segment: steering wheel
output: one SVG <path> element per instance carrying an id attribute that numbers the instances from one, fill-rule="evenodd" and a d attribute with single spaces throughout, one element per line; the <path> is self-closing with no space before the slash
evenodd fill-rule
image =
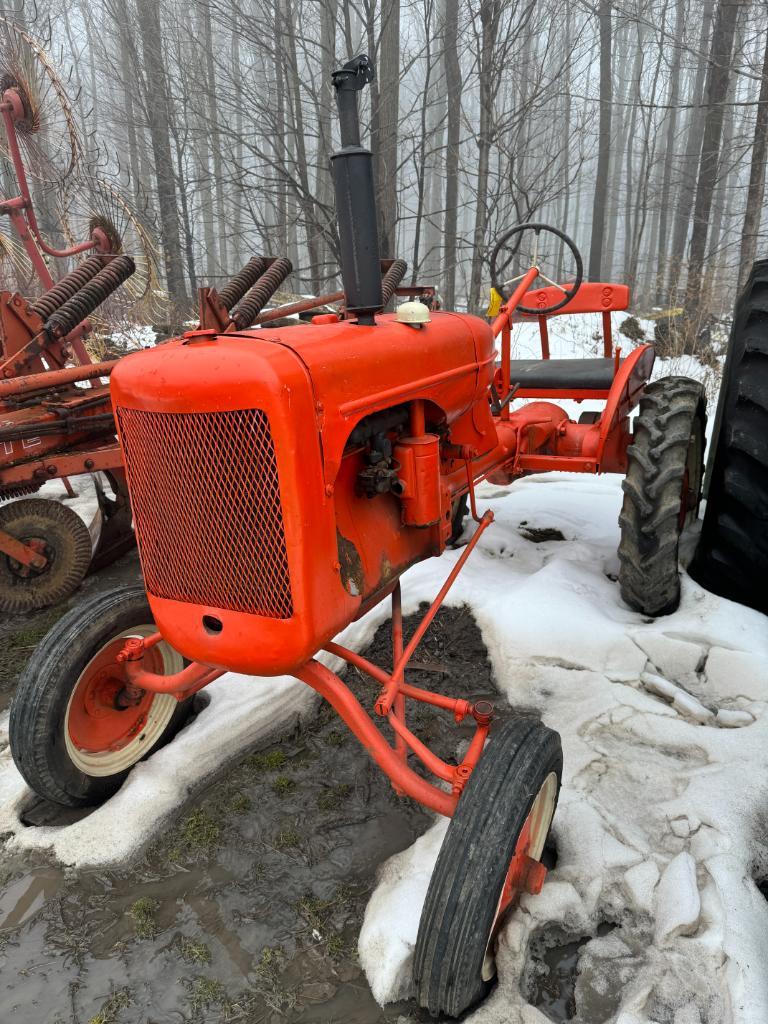
<path id="1" fill-rule="evenodd" d="M 574 242 L 562 231 L 541 223 L 524 223 L 513 228 L 500 239 L 493 251 L 490 262 L 491 278 L 493 287 L 506 303 L 513 291 L 508 287 L 522 278 L 522 274 L 508 280 L 503 280 L 503 275 L 510 262 L 519 252 L 521 239 L 514 248 L 509 246 L 510 240 L 528 230 L 533 230 L 535 237 L 531 265 L 536 267 L 539 276 L 548 284 L 563 292 L 562 300 L 547 307 L 533 308 L 519 305 L 515 308 L 522 313 L 534 315 L 550 314 L 560 309 L 573 299 L 583 281 L 583 264 L 581 255 Z M 563 242 L 573 255 L 576 267 L 576 273 L 573 282 L 566 287 L 561 286 L 541 272 L 538 266 L 539 252 L 539 237 L 542 232 L 553 234 Z M 500 252 L 505 248 L 512 248 L 511 254 L 498 267 Z"/>

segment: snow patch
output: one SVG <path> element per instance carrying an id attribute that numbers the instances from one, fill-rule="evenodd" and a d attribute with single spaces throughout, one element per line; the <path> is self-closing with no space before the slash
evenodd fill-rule
<path id="1" fill-rule="evenodd" d="M 768 956 L 768 905 L 751 878 L 761 855 L 765 861 L 765 779 L 768 769 L 768 633 L 763 616 L 708 593 L 684 574 L 681 607 L 673 614 L 651 622 L 624 606 L 615 581 L 620 479 L 553 474 L 522 480 L 509 489 L 483 485 L 479 509 L 492 507 L 497 515 L 449 596 L 450 603 L 470 605 L 484 637 L 501 694 L 513 705 L 540 711 L 543 721 L 562 735 L 566 773 L 552 832 L 559 859 L 538 897 L 524 896 L 500 935 L 497 989 L 468 1019 L 474 1024 L 546 1021 L 521 992 L 532 937 L 555 927 L 574 937 L 595 936 L 581 949 L 576 997 L 580 1020 L 608 1019 L 590 1015 L 597 1004 L 616 1007 L 609 1019 L 628 1024 L 699 1019 L 720 1024 L 763 1024 L 768 1018 L 768 993 L 763 966 Z M 360 936 L 361 963 L 380 1003 L 401 999 L 410 991 L 411 961 L 427 879 L 438 852 L 443 822 L 384 866 Z M 409 602 L 433 596 L 457 555 L 449 551 L 443 559 L 414 567 L 403 583 Z M 549 544 L 527 541 L 521 526 L 558 528 L 567 540 Z M 612 936 L 597 938 L 598 925 L 605 920 L 617 924 Z"/>
<path id="2" fill-rule="evenodd" d="M 229 673 L 205 688 L 211 702 L 169 744 L 135 767 L 117 794 L 78 822 L 64 826 L 25 826 L 21 820 L 25 809 L 35 797 L 14 766 L 7 740 L 7 713 L 0 728 L 0 769 L 0 834 L 6 834 L 6 848 L 10 851 L 39 850 L 51 854 L 59 863 L 81 867 L 119 867 L 154 840 L 163 824 L 173 818 L 188 799 L 227 764 L 256 746 L 265 744 L 311 712 L 314 702 L 311 690 L 289 677 L 258 679 Z"/>
<path id="3" fill-rule="evenodd" d="M 696 862 L 688 852 L 681 852 L 669 862 L 658 884 L 655 902 L 655 941 L 662 946 L 670 939 L 680 935 L 689 935 L 695 932 L 698 926 L 701 909 L 701 904 L 696 875 Z"/>

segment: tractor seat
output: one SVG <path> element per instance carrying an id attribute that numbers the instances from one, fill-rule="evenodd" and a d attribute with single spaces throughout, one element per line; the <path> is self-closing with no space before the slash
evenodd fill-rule
<path id="1" fill-rule="evenodd" d="M 555 391 L 570 390 L 610 390 L 614 376 L 615 364 L 612 358 L 576 358 L 572 359 L 549 359 L 515 360 L 511 361 L 510 385 L 518 384 L 521 389 L 551 390 Z"/>

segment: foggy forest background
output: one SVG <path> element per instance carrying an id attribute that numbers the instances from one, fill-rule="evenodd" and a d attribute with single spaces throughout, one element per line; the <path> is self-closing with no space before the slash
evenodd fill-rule
<path id="1" fill-rule="evenodd" d="M 768 12 L 765 3 L 742 0 L 436 0 L 339 2 L 335 0 L 41 0 L 12 14 L 46 44 L 63 76 L 94 162 L 115 178 L 157 230 L 162 281 L 177 308 L 190 307 L 199 284 L 220 284 L 254 254 L 287 255 L 294 264 L 293 290 L 314 293 L 332 290 L 338 280 L 337 240 L 328 157 L 338 142 L 330 71 L 351 56 L 366 50 L 376 63 L 377 81 L 363 96 L 364 141 L 375 154 L 382 256 L 408 260 L 408 279 L 437 286 L 445 306 L 485 310 L 489 284 L 488 256 L 498 235 L 520 221 L 545 221 L 566 230 L 582 249 L 588 278 L 629 282 L 637 311 L 676 306 L 719 314 L 731 310 L 737 287 L 756 255 L 766 255 L 765 171 L 768 130 Z"/>

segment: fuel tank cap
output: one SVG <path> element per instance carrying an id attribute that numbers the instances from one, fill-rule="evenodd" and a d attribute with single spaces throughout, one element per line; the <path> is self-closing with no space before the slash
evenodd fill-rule
<path id="1" fill-rule="evenodd" d="M 398 322 L 408 324 L 415 327 L 421 327 L 421 325 L 431 322 L 430 313 L 428 308 L 424 303 L 417 301 L 407 301 L 396 308 L 396 319 Z"/>

